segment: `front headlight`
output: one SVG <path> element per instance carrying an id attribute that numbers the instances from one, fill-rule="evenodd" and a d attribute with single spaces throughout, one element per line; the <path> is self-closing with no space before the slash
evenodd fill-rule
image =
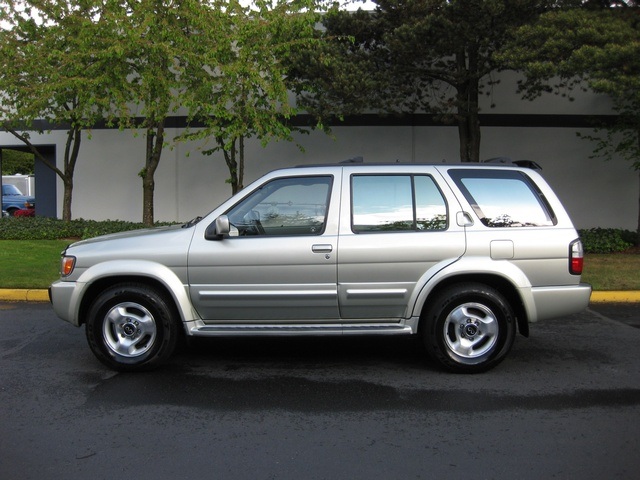
<path id="1" fill-rule="evenodd" d="M 76 258 L 72 256 L 63 256 L 61 260 L 61 266 L 60 273 L 62 277 L 66 277 L 70 275 L 73 271 L 75 266 Z"/>

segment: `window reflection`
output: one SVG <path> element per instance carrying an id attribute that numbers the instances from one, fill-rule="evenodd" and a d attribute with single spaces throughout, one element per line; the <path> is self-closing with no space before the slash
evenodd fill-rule
<path id="1" fill-rule="evenodd" d="M 549 226 L 554 225 L 554 217 L 543 196 L 529 180 L 519 171 L 454 170 L 450 173 L 484 225 L 491 227 L 522 227 Z"/>
<path id="2" fill-rule="evenodd" d="M 274 180 L 256 191 L 250 196 L 234 207 L 227 214 L 231 224 L 237 231 L 237 236 L 270 235 L 320 235 L 324 229 L 332 178 L 326 177 L 299 177 Z"/>
<path id="3" fill-rule="evenodd" d="M 433 230 L 441 230 L 446 228 L 446 204 L 440 192 L 430 177 L 426 176 L 396 175 L 380 176 L 353 176 L 352 181 L 352 223 L 354 232 Z"/>

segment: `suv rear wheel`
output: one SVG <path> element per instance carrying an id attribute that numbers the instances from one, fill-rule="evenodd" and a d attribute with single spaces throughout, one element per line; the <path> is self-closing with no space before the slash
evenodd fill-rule
<path id="1" fill-rule="evenodd" d="M 86 336 L 91 349 L 98 359 L 108 367 L 123 371 L 145 370 L 154 368 L 169 358 L 175 349 L 178 335 L 178 325 L 172 314 L 173 309 L 156 290 L 144 284 L 132 283 L 122 283 L 114 286 L 106 290 L 95 299 L 89 311 L 86 326 Z"/>
<path id="2" fill-rule="evenodd" d="M 428 352 L 433 359 L 449 370 L 462 373 L 479 373 L 494 367 L 505 357 L 513 345 L 516 330 L 513 310 L 502 294 L 490 286 L 479 283 L 462 283 L 448 287 L 439 293 L 426 309 L 422 321 L 421 330 L 424 343 Z"/>

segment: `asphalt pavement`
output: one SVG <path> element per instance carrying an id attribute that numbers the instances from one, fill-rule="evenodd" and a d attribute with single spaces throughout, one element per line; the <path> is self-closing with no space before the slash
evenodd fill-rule
<path id="1" fill-rule="evenodd" d="M 409 337 L 208 339 L 181 350 L 162 369 L 136 374 L 117 373 L 102 366 L 91 354 L 83 330 L 57 319 L 49 304 L 34 302 L 0 302 L 0 480 L 70 480 L 126 478 L 147 479 L 293 480 L 484 479 L 574 479 L 589 480 L 638 478 L 640 433 L 640 357 L 636 354 L 640 330 L 620 321 L 637 322 L 639 304 L 595 303 L 579 314 L 532 324 L 530 338 L 517 337 L 513 350 L 497 368 L 481 375 L 454 375 L 442 371 L 426 357 L 418 342 Z"/>
<path id="2" fill-rule="evenodd" d="M 592 302 L 589 307 L 591 311 L 606 318 L 614 319 L 615 320 L 640 329 L 640 303 L 603 302 L 596 303 Z"/>

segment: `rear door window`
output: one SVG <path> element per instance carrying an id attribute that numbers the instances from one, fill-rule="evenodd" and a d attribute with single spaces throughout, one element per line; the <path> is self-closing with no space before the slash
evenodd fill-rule
<path id="1" fill-rule="evenodd" d="M 431 177 L 426 175 L 353 175 L 352 180 L 352 230 L 357 233 L 368 232 L 383 232 L 445 230 L 447 226 L 447 209 L 445 201 L 440 191 Z"/>

